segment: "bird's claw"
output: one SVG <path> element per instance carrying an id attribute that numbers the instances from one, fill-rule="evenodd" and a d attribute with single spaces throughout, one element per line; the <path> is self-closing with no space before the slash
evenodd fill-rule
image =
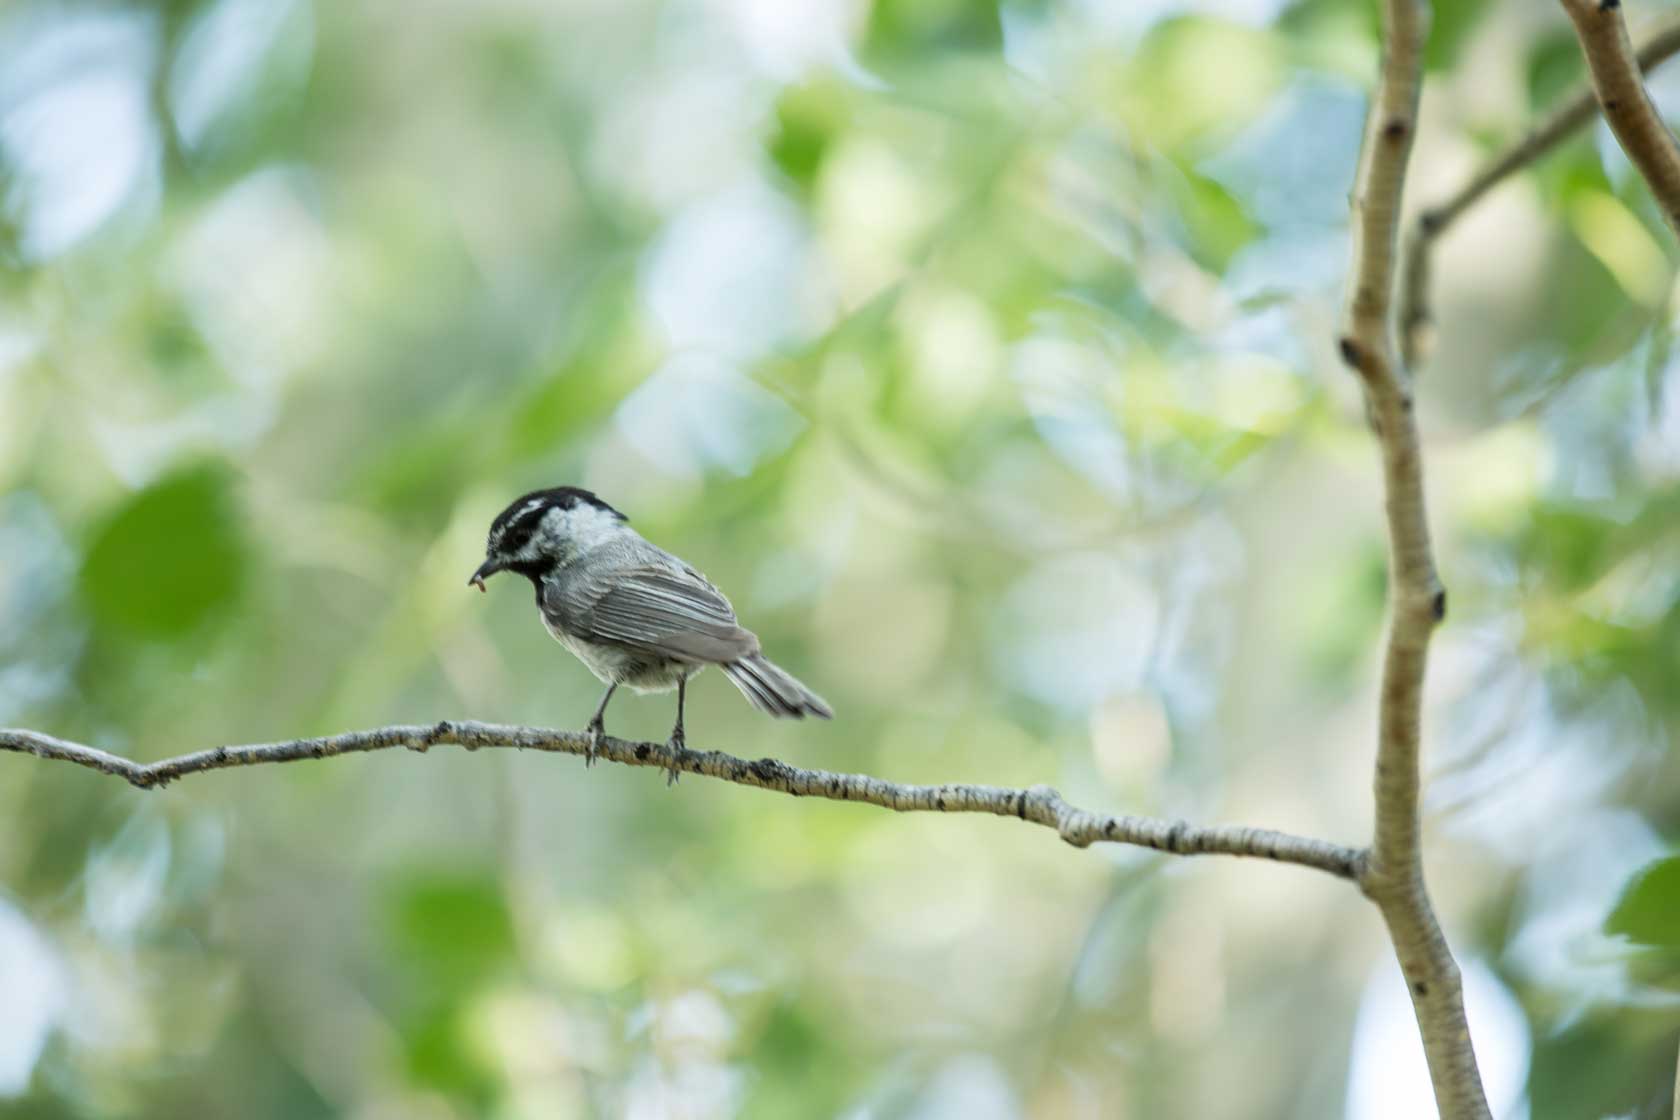
<path id="1" fill-rule="evenodd" d="M 586 767 L 592 767 L 601 752 L 605 739 L 604 723 L 599 720 L 592 720 L 587 726 L 589 741 L 584 754 Z"/>
<path id="2" fill-rule="evenodd" d="M 674 756 L 679 755 L 686 750 L 686 741 L 683 732 L 679 729 L 673 732 L 668 742 L 668 748 Z M 668 787 L 675 784 L 680 776 L 680 772 L 675 765 L 675 757 L 672 758 L 673 765 L 666 768 L 666 778 Z"/>

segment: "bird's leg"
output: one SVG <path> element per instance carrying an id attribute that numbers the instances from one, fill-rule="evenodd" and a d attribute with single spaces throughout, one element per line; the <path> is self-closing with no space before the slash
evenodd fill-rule
<path id="1" fill-rule="evenodd" d="M 686 676 L 678 681 L 678 700 L 676 721 L 670 736 L 668 745 L 673 752 L 679 752 L 685 749 L 684 712 L 686 685 Z M 667 782 L 668 786 L 676 782 L 680 772 L 673 766 L 667 770 Z"/>
<path id="2" fill-rule="evenodd" d="M 585 754 L 586 766 L 592 766 L 601 748 L 605 736 L 604 723 L 604 713 L 610 700 L 618 685 L 614 682 L 610 684 L 598 705 L 586 728 L 591 739 Z"/>

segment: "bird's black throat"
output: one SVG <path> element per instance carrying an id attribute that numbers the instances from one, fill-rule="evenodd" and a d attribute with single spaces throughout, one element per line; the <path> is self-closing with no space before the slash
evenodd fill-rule
<path id="1" fill-rule="evenodd" d="M 533 560 L 529 561 L 516 561 L 507 564 L 503 570 L 519 574 L 531 582 L 538 595 L 540 601 L 543 575 L 550 569 L 551 565 L 542 561 Z"/>

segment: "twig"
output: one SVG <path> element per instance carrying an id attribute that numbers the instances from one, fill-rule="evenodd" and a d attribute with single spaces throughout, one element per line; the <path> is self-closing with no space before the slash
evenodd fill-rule
<path id="1" fill-rule="evenodd" d="M 1562 0 L 1563 6 L 1573 22 L 1587 62 L 1598 101 L 1618 141 L 1646 181 L 1671 227 L 1680 234 L 1680 146 L 1657 112 L 1644 87 L 1641 73 L 1620 9 L 1620 0 Z"/>
<path id="2" fill-rule="evenodd" d="M 721 752 L 674 749 L 665 744 L 606 738 L 596 756 L 618 763 L 694 774 L 792 795 L 865 803 L 903 812 L 983 813 L 1016 818 L 1054 829 L 1064 842 L 1082 848 L 1101 841 L 1128 844 L 1177 855 L 1219 854 L 1260 858 L 1312 868 L 1357 881 L 1364 866 L 1364 853 L 1358 849 L 1266 829 L 1232 826 L 1199 827 L 1183 821 L 1090 812 L 1068 804 L 1052 787 L 1041 785 L 1023 789 L 964 784 L 903 785 L 870 776 L 799 768 L 769 758 L 750 761 Z M 258 764 L 298 761 L 397 748 L 423 751 L 438 745 L 457 745 L 468 749 L 512 748 L 585 755 L 591 743 L 586 733 L 464 721 L 447 721 L 432 725 L 392 726 L 331 736 L 243 746 L 224 746 L 144 764 L 97 749 L 28 730 L 0 729 L 0 749 L 73 763 L 120 778 L 141 789 L 156 788 L 190 774 Z"/>
<path id="3" fill-rule="evenodd" d="M 1591 85 L 1579 90 L 1516 143 L 1494 159 L 1443 201 L 1420 212 L 1409 233 L 1402 289 L 1400 324 L 1404 361 L 1411 368 L 1426 354 L 1428 330 L 1433 322 L 1430 295 L 1432 253 L 1436 240 L 1484 195 L 1510 175 L 1539 160 L 1598 114 L 1599 102 Z M 1644 74 L 1680 52 L 1680 21 L 1656 31 L 1637 52 L 1634 62 Z"/>
<path id="4" fill-rule="evenodd" d="M 1442 1120 L 1490 1117 L 1464 1013 L 1460 975 L 1428 898 L 1422 863 L 1418 809 L 1420 793 L 1420 719 L 1428 643 L 1445 612 L 1445 594 L 1435 572 L 1427 520 L 1420 448 L 1409 377 L 1401 365 L 1391 315 L 1396 276 L 1396 244 L 1404 182 L 1416 124 L 1429 11 L 1426 0 L 1384 0 L 1385 48 L 1355 186 L 1353 210 L 1353 283 L 1340 342 L 1341 355 L 1362 379 L 1382 458 L 1390 554 L 1390 619 L 1382 678 L 1375 780 L 1375 829 L 1369 864 L 1360 884 L 1383 915 L 1412 998 Z"/>

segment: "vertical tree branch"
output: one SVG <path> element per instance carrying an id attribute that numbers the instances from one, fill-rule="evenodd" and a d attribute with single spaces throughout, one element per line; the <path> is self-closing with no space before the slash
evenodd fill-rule
<path id="1" fill-rule="evenodd" d="M 1410 381 L 1401 363 L 1392 319 L 1401 200 L 1416 123 L 1429 12 L 1426 0 L 1384 0 L 1385 45 L 1376 94 L 1372 101 L 1353 201 L 1353 277 L 1340 346 L 1344 359 L 1361 378 L 1381 453 L 1390 551 L 1390 620 L 1382 678 L 1375 780 L 1375 827 L 1372 847 L 1361 885 L 1383 915 L 1412 998 L 1441 1117 L 1456 1120 L 1489 1116 L 1466 1020 L 1459 973 L 1433 911 L 1424 880 L 1419 822 L 1421 709 L 1428 643 L 1445 610 L 1445 594 L 1436 576 L 1428 528 L 1420 449 Z"/>
<path id="2" fill-rule="evenodd" d="M 1594 89 L 1605 116 L 1619 142 L 1649 186 L 1671 227 L 1680 234 L 1680 146 L 1657 112 L 1644 87 L 1641 70 L 1622 17 L 1619 0 L 1562 0 L 1563 6 L 1573 22 L 1589 68 Z"/>

